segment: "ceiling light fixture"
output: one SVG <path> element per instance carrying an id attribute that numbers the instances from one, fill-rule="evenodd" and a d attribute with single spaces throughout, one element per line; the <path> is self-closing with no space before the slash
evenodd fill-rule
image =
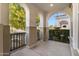
<path id="1" fill-rule="evenodd" d="M 50 3 L 50 7 L 53 7 L 55 5 L 51 4 Z"/>

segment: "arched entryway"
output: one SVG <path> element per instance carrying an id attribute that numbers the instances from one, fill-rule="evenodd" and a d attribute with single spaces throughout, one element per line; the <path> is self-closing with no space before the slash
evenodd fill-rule
<path id="1" fill-rule="evenodd" d="M 49 40 L 59 41 L 60 42 L 69 43 L 71 41 L 69 40 L 70 34 L 70 28 L 71 30 L 70 21 L 70 16 L 68 15 L 64 12 L 56 12 L 54 13 L 50 16 L 48 20 L 49 34 Z"/>
<path id="2" fill-rule="evenodd" d="M 26 29 L 26 16 L 24 8 L 21 6 L 19 6 L 21 5 L 16 3 L 13 3 L 9 4 L 9 19 L 10 33 L 10 38 L 11 42 L 10 49 L 11 51 L 26 45 L 26 33 L 27 35 L 26 31 L 27 27 Z"/>

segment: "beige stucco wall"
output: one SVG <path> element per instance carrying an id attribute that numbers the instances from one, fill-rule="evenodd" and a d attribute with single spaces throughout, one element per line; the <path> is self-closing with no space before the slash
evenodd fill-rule
<path id="1" fill-rule="evenodd" d="M 33 14 L 32 16 L 34 17 L 36 17 L 36 16 L 40 16 L 40 17 L 43 16 L 45 13 L 43 10 L 39 9 L 37 6 L 31 4 L 27 4 L 28 7 L 29 7 L 30 12 L 32 12 L 30 14 L 32 13 Z M 34 21 L 34 20 L 31 20 L 31 23 L 32 25 L 29 26 L 36 26 L 36 23 L 33 23 L 36 22 L 36 20 Z M 40 20 L 41 21 L 41 24 L 40 25 L 42 27 L 43 26 L 43 23 L 42 22 L 43 22 L 43 19 L 41 18 L 40 19 L 42 19 L 42 20 Z M 40 16 L 40 15 L 42 15 Z"/>
<path id="2" fill-rule="evenodd" d="M 72 6 L 71 8 L 67 7 L 64 9 L 64 12 L 68 14 L 70 16 L 72 16 Z"/>
<path id="3" fill-rule="evenodd" d="M 9 30 L 10 32 L 9 27 L 9 8 L 7 3 L 3 3 L 1 4 L 0 2 L 0 55 L 9 55 L 10 47 L 10 39 L 9 35 L 10 37 L 10 33 Z"/>
<path id="4" fill-rule="evenodd" d="M 3 3 L 1 4 L 0 2 L 0 17 L 1 15 L 0 20 L 0 24 L 9 25 L 9 13 L 8 9 L 9 7 L 7 5 L 9 4 Z M 7 6 L 5 6 L 5 5 L 6 5 Z"/>

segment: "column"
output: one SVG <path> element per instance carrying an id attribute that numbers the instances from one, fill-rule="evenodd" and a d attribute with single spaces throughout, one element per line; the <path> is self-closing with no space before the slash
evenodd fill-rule
<path id="1" fill-rule="evenodd" d="M 27 19 L 26 20 L 26 25 L 27 37 L 28 37 L 27 42 L 28 47 L 31 48 L 35 47 L 37 44 L 37 34 L 36 21 L 36 13 L 35 15 L 34 11 L 29 11 L 29 13 L 26 12 L 27 14 L 26 18 L 29 18 Z"/>
<path id="2" fill-rule="evenodd" d="M 0 55 L 3 56 L 7 55 L 5 56 L 9 55 L 10 51 L 10 34 L 9 21 L 9 8 L 8 3 L 4 3 L 6 4 L 2 3 L 2 5 L 0 2 Z"/>
<path id="3" fill-rule="evenodd" d="M 73 44 L 73 48 L 76 49 L 78 48 L 78 31 L 79 33 L 78 26 L 79 21 L 78 18 L 78 4 L 77 3 L 73 3 L 73 42 L 72 40 Z"/>
<path id="4" fill-rule="evenodd" d="M 40 26 L 39 24 L 40 30 L 40 40 L 43 41 L 44 39 L 44 20 L 43 13 L 41 13 L 39 14 L 40 20 Z"/>
<path id="5" fill-rule="evenodd" d="M 37 16 L 36 12 L 33 8 L 32 5 L 28 4 L 19 4 L 25 9 L 26 17 L 26 35 L 27 33 L 26 40 L 27 42 L 26 43 L 28 47 L 28 48 L 32 48 L 36 46 L 37 44 L 37 34 L 36 21 L 36 16 Z"/>
<path id="6" fill-rule="evenodd" d="M 48 18 L 46 16 L 46 12 L 44 15 L 44 41 L 48 41 L 49 37 L 49 33 L 48 24 Z"/>
<path id="7" fill-rule="evenodd" d="M 78 5 L 78 14 L 77 12 L 78 18 L 78 52 L 79 50 L 79 2 Z"/>
<path id="8" fill-rule="evenodd" d="M 41 13 L 39 14 L 40 18 L 40 39 L 43 41 L 47 41 L 48 39 L 48 33 L 49 35 L 48 31 L 47 22 L 48 24 L 46 17 L 46 13 Z"/>

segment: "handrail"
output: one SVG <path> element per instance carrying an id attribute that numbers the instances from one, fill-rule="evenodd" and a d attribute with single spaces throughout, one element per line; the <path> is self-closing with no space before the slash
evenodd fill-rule
<path id="1" fill-rule="evenodd" d="M 10 33 L 10 37 L 11 41 L 10 49 L 11 51 L 19 48 L 26 45 L 25 41 L 26 41 L 25 35 L 26 37 L 26 32 L 12 32 L 14 33 Z"/>

